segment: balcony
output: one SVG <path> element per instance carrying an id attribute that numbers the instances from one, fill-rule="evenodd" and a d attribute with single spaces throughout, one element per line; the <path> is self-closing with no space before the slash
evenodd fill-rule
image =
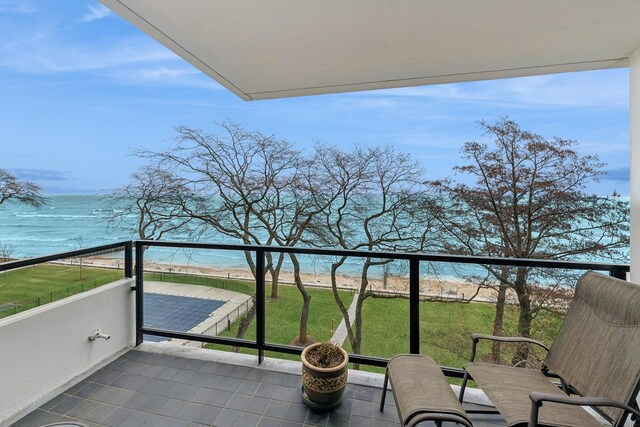
<path id="1" fill-rule="evenodd" d="M 457 266 L 486 264 L 575 271 L 593 269 L 624 277 L 629 267 L 624 265 L 415 254 L 342 251 L 295 248 L 159 242 L 144 241 L 128 242 L 49 256 L 0 264 L 0 274 L 37 268 L 57 260 L 74 261 L 77 269 L 84 257 L 116 251 L 123 259 L 113 262 L 120 279 L 56 300 L 53 294 L 46 305 L 41 297 L 37 307 L 0 318 L 0 338 L 3 348 L 12 348 L 0 358 L 0 370 L 6 373 L 0 393 L 0 425 L 37 426 L 53 422 L 77 420 L 88 425 L 246 426 L 347 425 L 387 426 L 398 425 L 393 399 L 388 399 L 385 412 L 378 412 L 384 367 L 390 355 L 405 352 L 431 354 L 429 326 L 424 319 L 430 304 L 444 304 L 453 317 L 459 304 L 487 304 L 460 302 L 461 295 L 435 295 L 426 288 L 433 265 L 452 264 Z M 406 290 L 380 289 L 380 301 L 406 305 L 404 324 L 381 329 L 395 313 L 376 313 L 380 324 L 366 324 L 362 327 L 388 337 L 397 335 L 402 343 L 385 349 L 366 345 L 349 359 L 361 369 L 351 369 L 345 400 L 337 410 L 323 415 L 306 409 L 301 399 L 298 355 L 302 348 L 283 341 L 274 332 L 275 303 L 267 298 L 265 276 L 271 254 L 295 252 L 300 258 L 346 256 L 353 259 L 372 258 L 389 259 L 404 265 Z M 199 274 L 158 273 L 146 259 L 161 249 L 199 251 L 208 255 L 231 251 L 247 251 L 255 261 L 257 281 L 248 282 L 217 281 Z M 156 305 L 151 304 L 158 294 L 174 298 L 171 304 L 196 301 L 204 305 L 205 315 L 193 321 L 199 305 L 162 320 L 162 300 Z M 236 338 L 229 331 L 250 308 L 255 300 L 255 326 L 243 339 Z M 465 408 L 480 412 L 490 403 L 480 391 L 474 390 L 466 395 Z M 474 426 L 505 425 L 499 415 L 480 413 L 473 415 Z M 463 373 L 459 366 L 441 368 L 454 384 Z M 97 328 L 112 338 L 89 341 L 88 336 Z M 229 346 L 236 346 L 241 352 L 220 351 Z M 353 296 L 346 286 L 341 290 L 348 298 Z M 86 260 L 84 274 L 91 273 Z M 319 286 L 316 292 L 331 292 Z M 296 288 L 282 284 L 294 292 Z"/>
<path id="2" fill-rule="evenodd" d="M 176 356 L 177 352 L 165 347 L 143 344 L 141 350 L 132 350 L 60 394 L 17 422 L 15 426 L 30 426 L 63 421 L 79 421 L 91 426 L 149 425 L 156 426 L 307 426 L 399 426 L 393 399 L 389 399 L 384 412 L 380 413 L 378 409 L 381 394 L 382 376 L 378 374 L 359 375 L 348 386 L 345 398 L 339 409 L 329 413 L 320 414 L 310 410 L 304 404 L 300 395 L 299 363 L 273 360 L 265 361 L 263 366 L 256 364 L 255 359 L 247 356 L 225 362 L 222 355 L 203 350 L 192 350 L 185 356 Z M 498 415 L 476 415 L 473 424 L 481 427 L 502 425 Z M 468 409 L 475 406 L 467 403 Z"/>

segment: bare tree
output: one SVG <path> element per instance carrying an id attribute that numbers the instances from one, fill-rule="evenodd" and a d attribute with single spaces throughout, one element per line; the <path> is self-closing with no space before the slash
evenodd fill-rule
<path id="1" fill-rule="evenodd" d="M 46 203 L 46 199 L 42 197 L 40 187 L 35 183 L 28 181 L 22 181 L 12 174 L 5 170 L 0 169 L 0 205 L 11 200 L 37 207 L 44 205 Z"/>
<path id="2" fill-rule="evenodd" d="M 0 242 L 0 262 L 10 261 L 12 259 L 15 248 L 14 244 L 8 243 L 4 243 Z"/>
<path id="3" fill-rule="evenodd" d="M 462 150 L 462 158 L 468 162 L 453 169 L 461 176 L 459 180 L 432 181 L 430 185 L 440 197 L 432 199 L 428 210 L 438 219 L 443 250 L 450 253 L 521 258 L 582 259 L 595 256 L 621 259 L 628 244 L 629 206 L 615 194 L 609 197 L 586 193 L 586 185 L 598 179 L 603 173 L 603 165 L 596 156 L 580 155 L 576 150 L 577 143 L 571 140 L 556 138 L 550 140 L 522 129 L 513 121 L 505 118 L 495 124 L 479 123 L 485 134 L 493 140 L 489 143 L 467 142 Z M 487 271 L 498 283 L 498 303 L 493 333 L 502 334 L 505 293 L 510 288 L 517 296 L 519 308 L 518 334 L 527 337 L 531 335 L 532 320 L 541 309 L 547 307 L 552 295 L 565 288 L 569 282 L 559 279 L 557 274 L 525 267 L 505 268 L 486 266 Z M 520 347 L 512 362 L 517 363 L 528 358 L 528 347 Z M 467 185 L 468 177 L 476 181 Z"/>
<path id="4" fill-rule="evenodd" d="M 253 211 L 254 215 L 272 237 L 274 242 L 280 246 L 294 246 L 303 240 L 306 231 L 316 216 L 321 214 L 331 202 L 331 198 L 323 198 L 322 202 L 314 196 L 314 189 L 316 182 L 316 169 L 315 158 L 305 160 L 298 156 L 296 164 L 295 172 L 283 180 L 277 180 L 264 199 L 263 209 Z M 296 254 L 288 254 L 293 266 L 294 282 L 303 300 L 301 310 L 299 326 L 299 335 L 293 340 L 294 344 L 303 346 L 313 343 L 313 339 L 307 335 L 307 328 L 311 296 L 307 291 L 302 280 L 300 263 Z M 280 253 L 277 259 L 277 265 L 281 266 L 285 254 Z M 272 285 L 272 299 L 274 289 Z"/>
<path id="5" fill-rule="evenodd" d="M 304 217 L 310 214 L 306 203 L 301 196 L 305 190 L 299 168 L 304 168 L 306 164 L 301 155 L 288 141 L 257 132 L 251 132 L 234 123 L 224 122 L 219 125 L 221 134 L 207 133 L 201 130 L 178 126 L 176 142 L 168 150 L 160 152 L 145 151 L 140 154 L 157 162 L 158 167 L 174 169 L 181 177 L 194 197 L 180 199 L 181 216 L 192 219 L 203 232 L 211 229 L 247 244 L 270 245 L 274 244 L 292 246 L 299 241 L 306 221 Z M 271 277 L 271 298 L 278 298 L 278 288 L 280 272 L 284 261 L 284 255 L 276 255 L 266 252 L 267 270 Z M 310 297 L 306 292 L 299 276 L 299 269 L 294 268 L 296 283 L 303 297 L 303 314 L 301 318 L 299 341 L 306 342 L 306 322 Z M 239 325 L 238 336 L 243 336 L 255 313 L 255 304 Z M 245 251 L 245 259 L 254 277 L 257 273 L 252 251 Z"/>
<path id="6" fill-rule="evenodd" d="M 113 208 L 113 212 L 107 220 L 109 229 L 119 229 L 130 226 L 129 220 L 132 216 L 136 218 L 135 231 L 139 238 L 145 240 L 159 240 L 167 233 L 185 229 L 191 219 L 182 215 L 182 205 L 181 201 L 189 197 L 190 191 L 181 178 L 166 170 L 147 164 L 132 174 L 130 183 L 114 191 L 106 197 L 106 202 Z"/>
<path id="7" fill-rule="evenodd" d="M 320 202 L 326 203 L 327 197 L 330 201 L 309 231 L 314 234 L 309 243 L 326 247 L 368 251 L 382 250 L 397 251 L 413 251 L 420 247 L 421 235 L 413 214 L 416 203 L 423 188 L 421 182 L 423 171 L 420 165 L 407 154 L 403 154 L 389 146 L 383 149 L 355 147 L 349 153 L 335 147 L 317 147 L 317 169 L 315 195 Z M 350 316 L 348 309 L 338 295 L 337 272 L 346 262 L 346 257 L 339 257 L 332 262 L 330 270 L 333 295 L 345 322 L 348 338 L 354 353 L 360 353 L 362 345 L 362 309 L 364 300 L 376 294 L 369 288 L 371 268 L 387 265 L 391 261 L 384 259 L 365 258 L 360 268 L 360 278 L 356 296 L 354 318 Z"/>
<path id="8" fill-rule="evenodd" d="M 85 248 L 84 237 L 82 236 L 78 236 L 74 238 L 73 237 L 74 247 L 76 249 L 81 249 Z M 83 271 L 82 269 L 83 265 L 84 257 L 85 256 L 81 255 L 76 258 L 79 268 L 79 274 L 78 279 L 79 281 L 83 281 Z"/>

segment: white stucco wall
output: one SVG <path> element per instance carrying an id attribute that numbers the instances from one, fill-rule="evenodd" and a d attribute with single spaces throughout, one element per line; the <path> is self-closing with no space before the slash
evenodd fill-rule
<path id="1" fill-rule="evenodd" d="M 0 426 L 8 425 L 80 380 L 101 366 L 117 357 L 135 344 L 135 321 L 134 308 L 135 296 L 131 289 L 132 279 L 124 279 L 86 292 L 5 318 L 0 320 Z M 89 341 L 88 336 L 97 328 L 112 337 L 107 341 L 103 340 Z"/>
<path id="2" fill-rule="evenodd" d="M 629 59 L 630 66 L 629 70 L 630 86 L 630 192 L 631 214 L 631 240 L 630 244 L 631 254 L 631 281 L 635 283 L 640 283 L 640 49 L 631 55 Z"/>

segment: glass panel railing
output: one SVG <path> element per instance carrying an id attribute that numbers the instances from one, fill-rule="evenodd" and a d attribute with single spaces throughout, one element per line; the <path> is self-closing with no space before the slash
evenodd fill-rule
<path id="1" fill-rule="evenodd" d="M 312 343 L 339 339 L 341 344 L 345 337 L 341 335 L 340 328 L 342 317 L 336 298 L 348 309 L 355 291 L 351 283 L 339 275 L 334 292 L 329 271 L 329 260 L 324 257 L 298 254 L 295 258 L 298 268 L 294 268 L 294 263 L 288 254 L 283 254 L 281 261 L 280 254 L 274 253 L 265 255 L 271 268 L 267 271 L 265 284 L 266 292 L 265 315 L 265 341 L 270 344 L 289 345 L 302 348 Z M 298 360 L 300 356 L 281 353 L 267 352 L 267 356 Z"/>
<path id="2" fill-rule="evenodd" d="M 192 336 L 193 341 L 210 341 L 206 348 L 229 350 L 232 338 L 242 337 L 233 350 L 256 355 L 255 347 L 260 347 L 268 356 L 299 360 L 297 353 L 309 342 L 332 340 L 342 345 L 362 365 L 353 367 L 381 372 L 384 364 L 387 358 L 412 351 L 432 356 L 452 376 L 459 376 L 470 354 L 472 333 L 492 334 L 496 330 L 496 313 L 501 293 L 500 280 L 511 285 L 506 286 L 502 316 L 502 335 L 516 335 L 524 332 L 548 345 L 553 342 L 573 295 L 573 289 L 579 276 L 588 268 L 622 275 L 629 266 L 537 260 L 517 260 L 445 255 L 373 253 L 366 257 L 364 252 L 259 247 L 189 243 L 137 242 L 150 246 L 145 253 L 145 303 L 154 303 L 152 294 L 172 291 L 171 295 L 223 301 L 221 306 L 202 308 L 203 320 L 183 331 L 202 336 L 202 340 Z M 533 365 L 544 358 L 543 351 L 524 352 L 520 348 L 501 345 L 500 363 L 514 362 L 518 356 L 527 356 L 525 363 Z M 256 280 L 249 264 L 256 266 L 256 254 L 264 254 L 264 298 L 258 299 Z M 497 348 L 489 343 L 482 343 L 477 356 L 483 360 L 497 355 Z M 145 307 L 145 321 L 150 328 L 178 331 L 177 327 L 165 328 L 156 326 L 146 317 L 152 309 Z M 526 276 L 526 296 L 521 295 L 522 273 Z M 519 265 L 489 268 L 490 262 Z M 230 310 L 228 304 L 234 294 L 240 300 Z M 199 308 L 178 311 L 194 314 Z M 261 307 L 264 307 L 264 323 L 260 322 Z"/>
<path id="3" fill-rule="evenodd" d="M 401 353 L 408 353 L 410 341 L 409 302 L 409 273 L 408 260 L 394 260 L 375 258 L 361 258 L 357 264 L 352 266 L 352 271 L 351 275 L 356 287 L 357 292 L 351 304 L 351 310 L 355 315 L 352 327 L 352 332 L 345 341 L 344 346 L 349 352 L 358 355 L 388 358 Z M 352 367 L 377 372 L 384 372 L 383 368 L 360 365 L 352 365 Z"/>
<path id="4" fill-rule="evenodd" d="M 144 250 L 144 292 L 143 301 L 144 327 L 175 332 L 201 335 L 204 340 L 189 340 L 145 334 L 144 339 L 148 341 L 163 342 L 216 349 L 229 350 L 229 346 L 218 344 L 204 343 L 207 337 L 234 337 L 255 340 L 255 326 L 250 326 L 239 334 L 238 329 L 245 319 L 253 315 L 253 298 L 255 291 L 255 281 L 243 253 L 231 253 L 221 250 L 150 247 Z"/>
<path id="5" fill-rule="evenodd" d="M 124 250 L 114 251 L 110 250 L 84 254 L 80 256 L 65 257 L 47 262 L 37 263 L 0 272 L 0 319 L 36 307 L 62 299 L 124 278 Z"/>
<path id="6" fill-rule="evenodd" d="M 513 336 L 527 335 L 549 346 L 555 338 L 571 301 L 578 278 L 585 271 L 557 269 L 531 268 L 519 270 L 515 267 L 474 266 L 461 270 L 447 269 L 447 276 L 433 273 L 422 277 L 423 291 L 420 306 L 420 327 L 421 353 L 431 356 L 442 366 L 459 367 L 465 366 L 471 353 L 471 333 L 494 335 Z M 475 360 L 506 364 L 524 364 L 538 367 L 547 353 L 538 347 L 529 346 L 530 351 L 517 344 L 500 344 L 481 340 Z"/>

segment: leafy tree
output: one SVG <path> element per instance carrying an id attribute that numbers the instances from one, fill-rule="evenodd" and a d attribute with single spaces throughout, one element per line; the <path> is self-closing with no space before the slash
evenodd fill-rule
<path id="1" fill-rule="evenodd" d="M 37 207 L 44 205 L 46 203 L 46 199 L 42 197 L 40 187 L 36 184 L 32 182 L 19 180 L 17 177 L 5 170 L 0 169 L 0 205 L 4 203 L 12 200 L 29 205 Z"/>
<path id="2" fill-rule="evenodd" d="M 559 138 L 548 139 L 520 128 L 517 122 L 505 118 L 492 125 L 482 121 L 480 125 L 491 143 L 467 142 L 462 149 L 462 158 L 467 163 L 454 168 L 458 178 L 429 182 L 438 196 L 426 207 L 437 218 L 442 249 L 449 253 L 504 257 L 543 259 L 583 259 L 592 257 L 619 259 L 625 256 L 629 237 L 629 206 L 615 194 L 605 197 L 588 193 L 585 186 L 601 177 L 605 165 L 595 156 L 579 154 L 576 141 Z M 532 321 L 539 311 L 548 306 L 557 291 L 566 288 L 568 282 L 554 272 L 524 267 L 512 268 L 486 266 L 487 273 L 497 281 L 499 294 L 494 333 L 501 335 L 506 289 L 512 290 L 517 297 L 519 308 L 518 333 L 522 336 L 530 337 Z M 528 359 L 528 349 L 520 346 L 514 358 L 514 363 Z"/>

